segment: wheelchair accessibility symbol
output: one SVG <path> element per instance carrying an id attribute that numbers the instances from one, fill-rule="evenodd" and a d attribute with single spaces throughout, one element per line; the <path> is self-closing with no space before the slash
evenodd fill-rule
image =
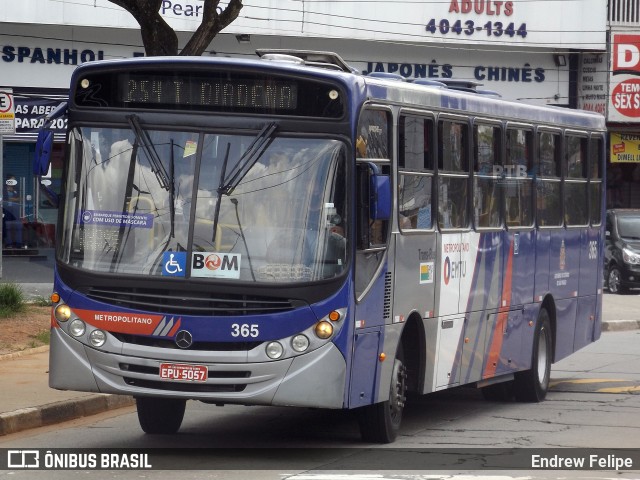
<path id="1" fill-rule="evenodd" d="M 185 276 L 186 264 L 186 252 L 163 252 L 163 262 L 162 275 L 167 276 Z"/>

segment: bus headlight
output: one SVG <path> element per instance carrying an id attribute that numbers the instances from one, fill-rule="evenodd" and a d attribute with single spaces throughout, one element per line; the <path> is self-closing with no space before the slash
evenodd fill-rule
<path id="1" fill-rule="evenodd" d="M 54 315 L 55 317 L 58 321 L 63 323 L 67 321 L 71 316 L 71 311 L 69 306 L 65 304 L 59 304 L 61 305 L 57 305 L 54 311 Z"/>
<path id="2" fill-rule="evenodd" d="M 100 347 L 104 345 L 106 341 L 106 334 L 104 331 L 100 330 L 95 330 L 90 333 L 89 338 L 90 343 L 95 347 Z"/>
<path id="3" fill-rule="evenodd" d="M 69 333 L 75 337 L 79 337 L 83 335 L 85 333 L 86 327 L 85 323 L 81 320 L 76 318 L 69 323 Z"/>
<path id="4" fill-rule="evenodd" d="M 292 348 L 297 352 L 304 352 L 309 347 L 310 343 L 309 338 L 304 335 L 300 334 L 293 337 L 291 343 Z"/>
<path id="5" fill-rule="evenodd" d="M 317 323 L 314 330 L 316 335 L 321 339 L 327 339 L 331 337 L 333 333 L 333 325 L 326 321 L 322 321 Z"/>
<path id="6" fill-rule="evenodd" d="M 272 359 L 276 359 L 280 358 L 283 354 L 284 353 L 284 349 L 282 345 L 278 342 L 274 341 L 273 342 L 269 342 L 266 347 L 266 353 L 268 357 Z"/>

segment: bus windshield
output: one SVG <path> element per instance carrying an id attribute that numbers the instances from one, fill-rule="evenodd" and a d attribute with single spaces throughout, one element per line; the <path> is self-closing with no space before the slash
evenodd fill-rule
<path id="1" fill-rule="evenodd" d="M 272 128 L 256 133 L 243 135 L 143 129 L 137 122 L 131 122 L 131 128 L 74 128 L 69 135 L 69 163 L 62 236 L 57 257 L 72 267 L 104 273 L 220 279 L 254 282 L 305 282 L 332 278 L 343 273 L 348 262 L 346 218 L 347 212 L 345 146 L 340 140 L 275 136 Z"/>

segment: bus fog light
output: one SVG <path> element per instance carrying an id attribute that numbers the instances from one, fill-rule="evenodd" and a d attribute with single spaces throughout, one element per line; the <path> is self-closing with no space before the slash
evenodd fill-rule
<path id="1" fill-rule="evenodd" d="M 96 347 L 100 347 L 104 345 L 106 341 L 106 334 L 104 331 L 100 330 L 95 330 L 91 332 L 89 336 L 89 340 L 92 345 Z"/>
<path id="2" fill-rule="evenodd" d="M 332 324 L 326 321 L 322 321 L 315 325 L 315 334 L 321 339 L 328 339 L 333 333 L 333 328 Z"/>
<path id="3" fill-rule="evenodd" d="M 304 352 L 308 348 L 310 343 L 308 338 L 304 335 L 300 334 L 293 337 L 291 343 L 293 349 L 297 352 Z"/>
<path id="4" fill-rule="evenodd" d="M 277 359 L 281 357 L 283 355 L 284 351 L 283 346 L 278 342 L 271 342 L 267 344 L 266 349 L 266 353 L 269 358 L 273 359 Z"/>
<path id="5" fill-rule="evenodd" d="M 69 319 L 71 315 L 71 311 L 68 305 L 64 304 L 61 304 L 55 307 L 54 314 L 55 318 L 60 322 L 65 322 Z"/>
<path id="6" fill-rule="evenodd" d="M 76 318 L 76 319 L 72 320 L 69 325 L 69 333 L 75 337 L 79 337 L 82 336 L 85 332 L 86 327 L 85 324 L 82 320 Z"/>

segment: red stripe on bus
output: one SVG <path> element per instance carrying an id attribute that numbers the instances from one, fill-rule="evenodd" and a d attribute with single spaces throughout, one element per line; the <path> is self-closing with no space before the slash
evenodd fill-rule
<path id="1" fill-rule="evenodd" d="M 507 266 L 505 273 L 500 306 L 496 322 L 494 326 L 494 330 L 487 360 L 484 371 L 483 378 L 491 377 L 495 375 L 503 343 L 506 323 L 508 319 L 509 307 L 510 307 L 512 286 L 512 272 L 514 248 L 514 242 L 511 240 Z"/>
<path id="2" fill-rule="evenodd" d="M 181 324 L 181 319 L 179 318 L 176 323 L 169 332 L 167 336 L 169 337 L 173 337 L 177 332 Z"/>

